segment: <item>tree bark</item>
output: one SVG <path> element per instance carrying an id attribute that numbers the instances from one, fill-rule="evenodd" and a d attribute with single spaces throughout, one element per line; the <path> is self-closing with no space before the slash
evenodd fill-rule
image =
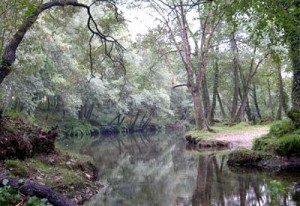
<path id="1" fill-rule="evenodd" d="M 199 89 L 194 91 L 193 90 L 192 94 L 194 106 L 194 116 L 196 124 L 196 128 L 201 130 L 204 129 L 208 129 L 209 127 L 207 121 L 205 117 L 205 114 L 203 110 L 203 106 L 202 102 L 203 102 Z"/>

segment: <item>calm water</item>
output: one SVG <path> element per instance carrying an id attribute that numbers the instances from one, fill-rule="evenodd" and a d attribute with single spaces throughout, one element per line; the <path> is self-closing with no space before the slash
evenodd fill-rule
<path id="1" fill-rule="evenodd" d="M 257 205 L 300 205 L 294 201 L 299 198 L 292 190 L 294 184 L 300 181 L 300 172 L 265 172 L 254 170 L 230 168 L 226 165 L 226 157 L 222 157 L 209 154 L 205 155 L 199 155 L 198 152 L 186 148 L 186 142 L 182 139 L 182 135 L 173 135 L 159 134 L 161 135 L 147 136 L 139 135 L 76 139 L 68 143 L 70 147 L 79 149 L 81 153 L 87 154 L 92 156 L 99 170 L 99 178 L 105 185 L 93 199 L 85 204 L 89 206 L 183 206 L 238 205 L 244 206 Z"/>

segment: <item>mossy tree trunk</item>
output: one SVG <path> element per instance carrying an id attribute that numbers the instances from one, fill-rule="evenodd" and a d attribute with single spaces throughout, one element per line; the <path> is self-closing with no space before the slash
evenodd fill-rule
<path id="1" fill-rule="evenodd" d="M 286 26 L 285 29 L 286 34 L 289 42 L 290 50 L 289 52 L 292 63 L 293 72 L 292 93 L 292 108 L 288 115 L 293 121 L 294 122 L 296 127 L 300 127 L 300 21 L 299 23 L 300 16 L 299 11 L 290 22 L 294 25 L 290 26 Z M 300 8 L 300 2 L 296 0 L 293 4 L 293 5 L 298 11 Z"/>

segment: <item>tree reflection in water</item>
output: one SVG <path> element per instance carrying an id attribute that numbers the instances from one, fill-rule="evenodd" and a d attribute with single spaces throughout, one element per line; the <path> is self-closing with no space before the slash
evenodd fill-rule
<path id="1" fill-rule="evenodd" d="M 281 184 L 282 181 L 287 181 L 287 184 L 292 182 L 299 181 L 299 173 L 297 172 L 290 175 L 288 180 L 281 172 L 275 172 L 269 173 L 260 171 L 255 169 L 237 168 L 228 168 L 226 164 L 226 156 L 220 157 L 210 155 L 207 156 L 200 156 L 198 163 L 197 185 L 192 197 L 192 206 L 209 206 L 213 205 L 220 206 L 224 206 L 228 205 L 232 206 L 265 205 L 278 205 L 282 206 L 299 205 L 294 200 L 297 198 L 292 198 L 291 191 L 285 184 Z M 274 185 L 272 179 L 276 179 L 280 184 Z"/>
<path id="2" fill-rule="evenodd" d="M 299 172 L 291 173 L 279 173 L 275 171 L 270 173 L 242 168 L 236 168 L 228 167 L 226 163 L 226 157 L 206 154 L 199 155 L 197 152 L 186 149 L 186 142 L 182 140 L 181 135 L 172 135 L 161 134 L 152 136 L 139 135 L 123 136 L 99 137 L 92 142 L 81 147 L 77 145 L 81 152 L 92 156 L 96 165 L 99 170 L 99 181 L 108 185 L 103 189 L 101 189 L 97 195 L 85 205 L 94 206 L 102 205 L 107 206 L 178 206 L 209 206 L 213 205 L 218 206 L 230 206 L 267 205 L 296 205 L 290 192 L 280 194 L 280 184 L 270 184 L 271 180 L 282 181 L 290 186 L 295 182 L 299 182 L 300 178 Z M 89 141 L 75 141 L 74 144 L 76 144 Z M 294 199 L 300 198 L 295 195 Z"/>

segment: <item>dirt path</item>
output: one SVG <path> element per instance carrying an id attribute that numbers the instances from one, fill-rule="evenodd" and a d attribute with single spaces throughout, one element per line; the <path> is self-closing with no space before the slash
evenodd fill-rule
<path id="1" fill-rule="evenodd" d="M 229 131 L 217 133 L 216 134 L 212 136 L 212 138 L 218 140 L 231 142 L 233 148 L 251 148 L 252 146 L 253 139 L 257 138 L 269 132 L 269 127 L 258 127 L 256 128 L 250 128 L 243 131 Z"/>

